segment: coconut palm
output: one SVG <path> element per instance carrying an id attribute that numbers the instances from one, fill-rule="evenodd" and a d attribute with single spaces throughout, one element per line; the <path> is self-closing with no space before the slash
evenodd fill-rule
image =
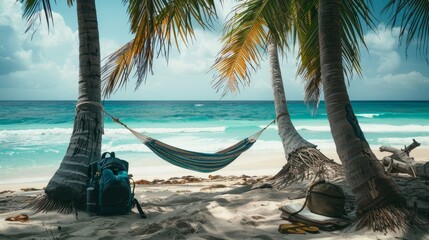
<path id="1" fill-rule="evenodd" d="M 298 133 L 293 124 L 288 110 L 279 61 L 277 46 L 272 38 L 268 44 L 268 48 L 270 63 L 271 80 L 274 98 L 274 104 L 277 117 L 277 122 L 279 134 L 281 138 L 287 161 L 286 165 L 282 169 L 275 177 L 277 186 L 286 186 L 294 182 L 308 178 L 313 175 L 314 179 L 318 178 L 322 179 L 329 178 L 329 174 L 336 176 L 342 173 L 341 166 L 329 159 L 317 149 L 315 145 L 307 141 Z"/>
<path id="2" fill-rule="evenodd" d="M 59 168 L 49 182 L 45 190 L 45 195 L 35 203 L 37 209 L 47 211 L 57 210 L 60 212 L 69 212 L 76 206 L 81 206 L 84 202 L 86 194 L 87 176 L 88 163 L 89 164 L 100 159 L 101 145 L 103 129 L 103 122 L 102 107 L 100 103 L 101 98 L 100 69 L 100 49 L 95 0 L 76 0 L 78 20 L 79 42 L 79 70 L 78 89 L 79 89 L 73 130 L 68 148 Z M 49 0 L 37 1 L 24 0 L 24 17 L 31 26 L 37 18 L 43 7 L 48 25 L 52 21 L 51 5 Z M 68 0 L 67 2 L 70 7 L 74 1 Z"/>
<path id="3" fill-rule="evenodd" d="M 88 165 L 100 159 L 101 144 L 103 129 L 103 120 L 101 100 L 100 61 L 100 50 L 98 28 L 95 4 L 95 0 L 76 0 L 78 19 L 79 41 L 79 94 L 76 109 L 75 121 L 70 143 L 65 156 L 59 168 L 49 182 L 44 195 L 33 204 L 37 211 L 57 211 L 70 214 L 76 207 L 80 207 L 85 203 Z M 157 51 L 167 54 L 173 40 L 177 44 L 179 38 L 186 40 L 193 35 L 192 24 L 196 22 L 205 28 L 215 14 L 213 0 L 196 0 L 188 1 L 183 0 L 167 1 L 161 0 L 157 1 L 149 0 L 129 0 L 123 2 L 128 5 L 128 13 L 130 17 L 131 30 L 136 35 L 135 39 L 113 54 L 109 59 L 118 64 L 118 69 L 105 67 L 105 71 L 114 71 L 120 77 L 122 71 L 127 77 L 133 65 L 137 66 L 137 74 L 141 81 L 151 69 L 153 58 Z M 40 13 L 45 12 L 48 28 L 52 22 L 51 0 L 21 0 L 24 5 L 24 16 L 29 24 L 28 30 L 39 19 Z M 67 0 L 69 7 L 73 4 L 74 0 Z"/>
<path id="4" fill-rule="evenodd" d="M 341 30 L 343 22 L 340 13 L 340 8 L 344 1 L 338 0 L 319 0 L 319 28 L 320 56 L 322 79 L 326 108 L 331 129 L 337 152 L 344 167 L 346 178 L 356 198 L 358 207 L 358 214 L 357 227 L 371 226 L 375 231 L 383 231 L 399 228 L 402 224 L 406 224 L 404 211 L 400 209 L 405 206 L 404 199 L 393 181 L 386 173 L 376 157 L 371 150 L 358 123 L 348 96 L 343 73 L 343 54 L 341 50 L 342 34 Z"/>
<path id="5" fill-rule="evenodd" d="M 214 86 L 218 91 L 223 90 L 223 94 L 239 91 L 239 84 L 248 85 L 251 70 L 256 68 L 261 60 L 263 51 L 267 46 L 270 59 L 271 76 L 275 107 L 279 131 L 287 161 L 286 165 L 276 176 L 278 183 L 288 184 L 297 180 L 301 180 L 308 176 L 308 169 L 313 168 L 312 173 L 316 175 L 325 172 L 341 172 L 339 167 L 320 152 L 315 145 L 302 138 L 293 126 L 287 107 L 278 60 L 277 47 L 284 53 L 288 46 L 288 39 L 300 44 L 298 55 L 300 62 L 297 73 L 302 76 L 306 82 L 306 102 L 318 104 L 321 79 L 318 49 L 317 24 L 317 1 L 250 0 L 241 3 L 233 10 L 235 14 L 226 24 L 222 40 L 224 44 L 213 67 L 218 73 Z M 346 53 L 344 60 L 347 67 L 345 70 L 346 74 L 352 74 L 353 70 L 360 72 L 358 41 L 363 37 L 347 33 L 361 27 L 354 21 L 347 21 L 343 28 L 342 47 Z M 359 5 L 349 10 L 343 10 L 343 19 L 353 20 L 366 11 L 365 6 Z M 334 171 L 322 171 L 328 169 Z M 370 19 L 366 18 L 369 24 Z"/>
<path id="6" fill-rule="evenodd" d="M 409 47 L 414 41 L 416 44 L 416 49 L 425 60 L 429 63 L 429 1 L 423 0 L 390 0 L 386 5 L 382 11 L 385 12 L 391 10 L 392 12 L 390 23 L 393 29 L 397 22 L 401 23 L 400 24 L 400 33 L 399 37 L 401 42 L 403 42 L 405 37 L 406 49 L 407 51 Z"/>

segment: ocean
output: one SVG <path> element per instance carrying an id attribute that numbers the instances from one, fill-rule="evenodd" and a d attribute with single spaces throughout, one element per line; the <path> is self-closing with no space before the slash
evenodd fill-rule
<path id="1" fill-rule="evenodd" d="M 255 133 L 272 121 L 275 117 L 273 101 L 104 101 L 104 106 L 106 111 L 118 118 L 130 127 L 136 130 L 175 146 L 195 151 L 208 152 L 215 152 L 231 145 L 238 141 Z M 58 167 L 66 151 L 73 126 L 75 101 L 0 101 L 0 173 L 0 182 L 5 181 L 24 169 L 48 169 L 52 172 Z M 356 115 L 366 138 L 372 147 L 377 148 L 382 145 L 402 146 L 411 143 L 413 137 L 424 146 L 429 146 L 429 101 L 356 101 L 352 103 Z M 164 161 L 156 156 L 127 130 L 107 117 L 104 122 L 105 128 L 102 145 L 102 151 L 114 151 L 120 158 L 128 160 L 143 159 L 145 166 L 155 169 Z M 335 148 L 331 135 L 324 104 L 322 101 L 316 115 L 311 115 L 312 111 L 301 101 L 291 101 L 288 105 L 294 125 L 304 138 L 317 145 L 320 150 Z M 261 136 L 250 151 L 281 152 L 282 147 L 275 125 L 271 125 Z M 32 180 L 47 179 L 46 175 L 41 175 Z"/>

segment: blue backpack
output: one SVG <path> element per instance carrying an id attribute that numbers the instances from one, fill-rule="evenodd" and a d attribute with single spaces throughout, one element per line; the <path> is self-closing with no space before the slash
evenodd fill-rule
<path id="1" fill-rule="evenodd" d="M 89 173 L 88 175 L 90 178 L 87 190 L 87 211 L 95 213 L 99 215 L 112 215 L 125 214 L 129 213 L 134 206 L 136 206 L 142 218 L 147 218 L 134 196 L 135 184 L 133 180 L 133 186 L 131 191 L 130 179 L 132 180 L 128 174 L 128 162 L 115 157 L 115 152 L 110 153 L 106 152 L 102 154 L 102 159 L 89 165 Z M 108 153 L 111 157 L 105 157 Z"/>

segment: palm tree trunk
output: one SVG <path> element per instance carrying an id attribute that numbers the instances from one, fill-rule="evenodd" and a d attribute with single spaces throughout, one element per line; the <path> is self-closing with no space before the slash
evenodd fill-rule
<path id="1" fill-rule="evenodd" d="M 359 218 L 357 227 L 372 226 L 374 230 L 383 231 L 396 228 L 400 226 L 403 215 L 395 206 L 401 206 L 405 201 L 393 181 L 385 172 L 370 148 L 359 125 L 350 103 L 344 80 L 342 61 L 341 40 L 341 34 L 340 0 L 319 0 L 319 36 L 322 78 L 326 108 L 331 130 L 338 154 L 343 165 L 346 178 L 357 200 Z"/>
<path id="2" fill-rule="evenodd" d="M 78 29 L 79 33 L 79 93 L 73 131 L 67 151 L 59 168 L 49 182 L 45 190 L 46 195 L 34 207 L 39 211 L 58 211 L 66 213 L 71 211 L 75 207 L 80 207 L 85 201 L 86 193 L 88 164 L 100 159 L 101 144 L 103 129 L 103 118 L 101 106 L 100 71 L 100 50 L 97 18 L 96 13 L 95 0 L 77 0 Z"/>
<path id="3" fill-rule="evenodd" d="M 290 116 L 286 102 L 286 97 L 283 84 L 279 62 L 277 47 L 274 40 L 271 38 L 269 42 L 268 49 L 270 61 L 270 69 L 275 108 L 277 119 L 277 123 L 280 137 L 282 140 L 283 147 L 285 151 L 286 157 L 287 157 L 292 153 L 301 148 L 310 147 L 314 148 L 317 146 L 302 138 L 295 128 L 291 120 Z"/>
<path id="4" fill-rule="evenodd" d="M 298 133 L 293 124 L 288 110 L 279 61 L 277 47 L 274 39 L 270 38 L 268 42 L 268 49 L 270 60 L 270 69 L 275 108 L 279 135 L 281 139 L 286 158 L 288 161 L 281 171 L 275 176 L 277 186 L 285 186 L 297 181 L 302 180 L 311 176 L 322 178 L 326 178 L 328 170 L 332 170 L 330 174 L 333 175 L 341 174 L 341 167 L 329 159 L 318 150 L 316 148 L 317 146 L 307 141 Z M 327 170 L 326 173 L 322 170 Z"/>

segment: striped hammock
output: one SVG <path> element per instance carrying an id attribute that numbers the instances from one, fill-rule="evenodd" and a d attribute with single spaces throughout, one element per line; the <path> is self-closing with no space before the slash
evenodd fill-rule
<path id="1" fill-rule="evenodd" d="M 185 150 L 167 144 L 163 142 L 147 136 L 130 128 L 119 120 L 108 113 L 104 112 L 116 122 L 120 124 L 126 128 L 137 138 L 157 155 L 161 158 L 170 163 L 179 167 L 204 173 L 214 172 L 225 167 L 235 160 L 239 156 L 253 145 L 265 129 L 275 121 L 273 121 L 264 128 L 253 135 L 242 140 L 230 147 L 215 153 L 203 153 Z"/>

